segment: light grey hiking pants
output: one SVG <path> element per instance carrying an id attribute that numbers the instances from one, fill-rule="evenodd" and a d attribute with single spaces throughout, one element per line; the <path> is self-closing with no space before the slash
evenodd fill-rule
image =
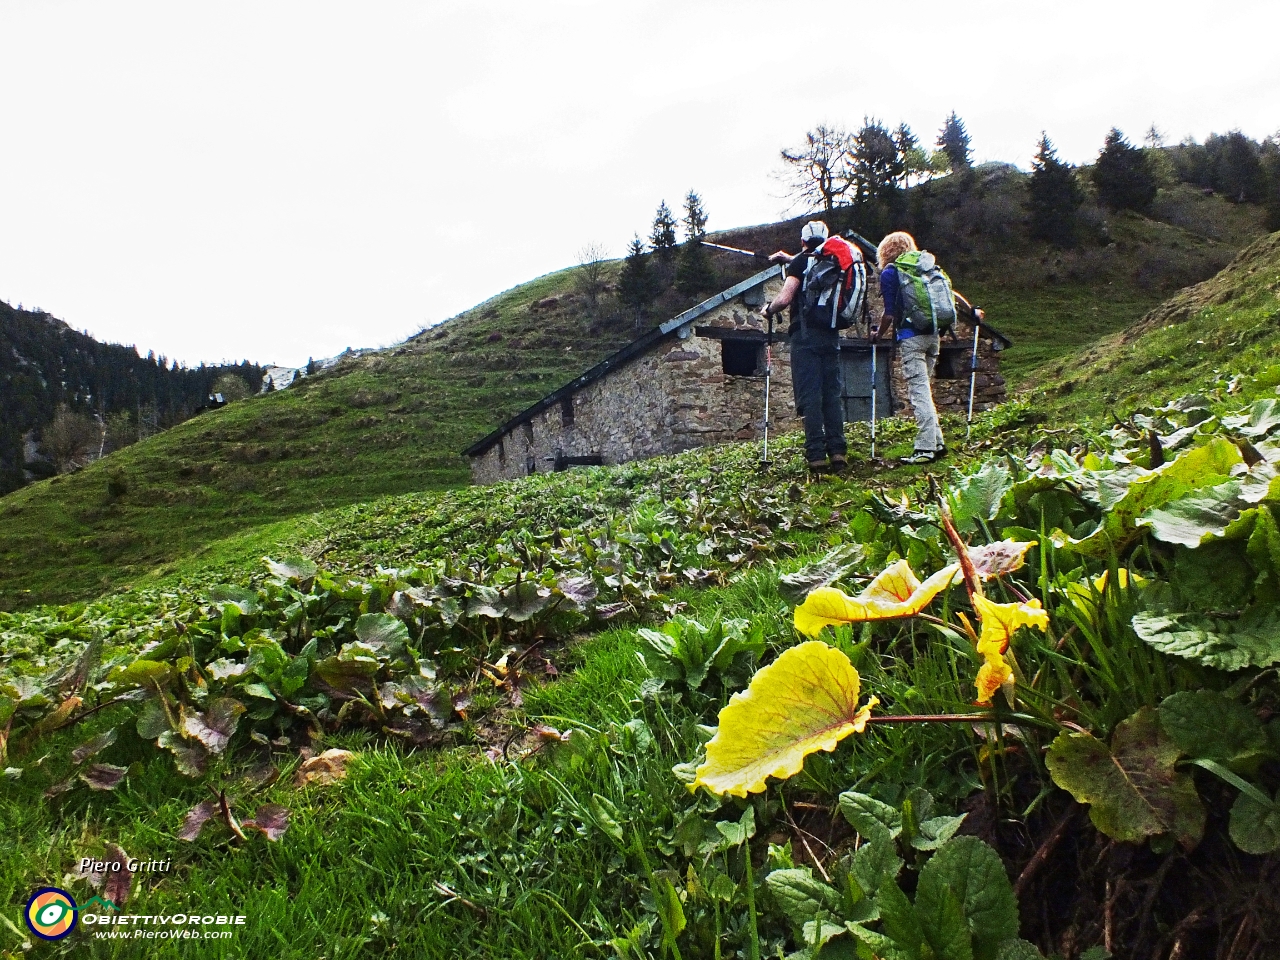
<path id="1" fill-rule="evenodd" d="M 931 382 L 939 352 L 939 337 L 935 335 L 917 335 L 898 341 L 897 345 L 918 430 L 914 446 L 915 451 L 933 452 L 943 449 L 944 441 L 932 395 Z"/>

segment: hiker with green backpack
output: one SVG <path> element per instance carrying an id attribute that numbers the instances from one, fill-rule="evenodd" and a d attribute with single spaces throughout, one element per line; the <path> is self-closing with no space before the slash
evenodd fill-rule
<path id="1" fill-rule="evenodd" d="M 940 335 L 950 330 L 956 319 L 956 298 L 948 276 L 937 264 L 931 252 L 919 250 L 912 235 L 898 231 L 885 236 L 876 249 L 884 311 L 881 322 L 871 328 L 871 339 L 878 339 L 886 330 L 895 336 L 917 426 L 913 455 L 902 459 L 903 464 L 926 464 L 936 461 L 947 452 L 932 394 L 931 382 L 939 353 Z M 982 312 L 975 309 L 975 317 L 981 321 Z"/>

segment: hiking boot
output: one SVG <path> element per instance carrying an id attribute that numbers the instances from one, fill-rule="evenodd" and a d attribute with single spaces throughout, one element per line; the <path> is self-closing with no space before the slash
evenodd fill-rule
<path id="1" fill-rule="evenodd" d="M 828 474 L 830 471 L 827 461 L 822 460 L 810 461 L 807 463 L 808 471 L 811 476 L 819 476 Z"/>
<path id="2" fill-rule="evenodd" d="M 940 459 L 948 454 L 948 449 L 944 444 L 938 448 L 934 451 L 935 455 L 935 459 Z"/>
<path id="3" fill-rule="evenodd" d="M 937 451 L 920 451 L 918 450 L 908 457 L 901 458 L 900 463 L 904 465 L 921 465 L 935 462 L 941 454 Z"/>
<path id="4" fill-rule="evenodd" d="M 829 458 L 830 471 L 835 474 L 840 475 L 845 473 L 848 469 L 849 465 L 846 456 L 839 454 L 833 454 Z"/>

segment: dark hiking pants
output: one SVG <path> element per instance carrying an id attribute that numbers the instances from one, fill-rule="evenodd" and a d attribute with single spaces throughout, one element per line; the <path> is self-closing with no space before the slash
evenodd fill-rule
<path id="1" fill-rule="evenodd" d="M 830 456 L 845 455 L 847 448 L 844 429 L 843 383 L 838 350 L 838 335 L 833 331 L 812 331 L 802 328 L 791 336 L 791 365 L 796 411 L 804 419 L 806 459 L 811 463 L 824 461 Z"/>

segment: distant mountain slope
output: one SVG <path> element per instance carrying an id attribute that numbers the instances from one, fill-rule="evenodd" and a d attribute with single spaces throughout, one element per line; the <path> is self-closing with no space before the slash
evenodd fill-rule
<path id="1" fill-rule="evenodd" d="M 142 579 L 230 535 L 297 515 L 390 495 L 462 485 L 469 475 L 459 451 L 512 415 L 630 341 L 643 330 L 606 295 L 595 312 L 578 289 L 576 267 L 518 286 L 394 348 L 355 358 L 287 389 L 213 411 L 73 474 L 34 485 L 0 500 L 0 608 L 81 599 Z M 1026 241 L 1020 204 L 1025 177 L 1005 171 L 979 175 L 964 191 L 938 184 L 902 222 L 944 258 L 960 290 L 991 308 L 992 321 L 1016 340 L 1004 363 L 1013 380 L 1028 377 L 1034 364 L 1059 358 L 1129 325 L 1179 286 L 1211 275 L 1259 232 L 1256 213 L 1209 197 L 1199 221 L 1177 206 L 1181 219 L 1202 223 L 1207 232 L 1128 215 L 1108 224 L 1109 242 L 1060 253 Z M 802 218 L 724 232 L 715 239 L 750 250 L 795 249 Z M 759 269 L 758 261 L 728 253 L 712 255 L 718 283 L 726 286 Z M 668 293 L 646 322 L 664 319 L 688 303 Z M 836 211 L 832 226 L 856 225 L 847 211 Z M 1174 198 L 1180 204 L 1198 204 L 1200 195 L 1183 191 Z"/>
<path id="2" fill-rule="evenodd" d="M 135 347 L 102 343 L 44 312 L 18 309 L 0 301 L 0 495 L 23 484 L 28 443 L 37 450 L 42 431 L 53 422 L 60 406 L 75 414 L 95 416 L 103 422 L 114 415 L 123 415 L 134 425 L 131 432 L 122 418 L 117 424 L 128 438 L 114 438 L 119 442 L 181 422 L 205 404 L 213 382 L 229 371 L 242 375 L 249 386 L 260 381 L 263 368 L 246 362 L 231 366 L 204 366 L 190 369 L 167 364 L 164 357 L 140 357 Z M 144 417 L 149 423 L 145 426 L 137 422 Z"/>

